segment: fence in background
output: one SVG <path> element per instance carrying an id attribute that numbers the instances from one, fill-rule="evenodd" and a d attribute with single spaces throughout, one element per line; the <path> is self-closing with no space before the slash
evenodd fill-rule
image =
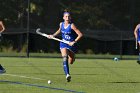
<path id="1" fill-rule="evenodd" d="M 81 31 L 84 35 L 84 36 L 79 42 L 79 49 L 78 53 L 81 54 L 101 55 L 119 55 L 117 56 L 121 57 L 124 55 L 137 55 L 138 51 L 138 50 L 135 49 L 135 41 L 133 33 L 133 31 L 117 31 L 97 30 L 81 30 Z M 3 33 L 2 34 L 0 45 L 1 50 L 0 50 L 2 54 L 0 56 L 5 56 L 3 55 L 9 56 L 13 56 L 14 52 L 16 55 L 14 56 L 27 56 L 27 47 L 29 48 L 29 54 L 32 53 L 60 53 L 59 48 L 59 42 L 52 40 L 50 40 L 37 34 L 36 33 L 36 29 L 31 29 L 29 32 L 29 44 L 27 45 L 27 30 L 25 29 L 5 29 L 7 30 Z M 45 33 L 51 34 L 55 32 L 57 30 L 55 29 L 43 29 L 42 31 Z M 60 38 L 60 36 L 57 37 Z M 106 56 L 102 56 L 104 57 Z"/>

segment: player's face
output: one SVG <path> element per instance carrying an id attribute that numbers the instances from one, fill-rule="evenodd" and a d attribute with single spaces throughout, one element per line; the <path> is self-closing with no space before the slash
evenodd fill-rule
<path id="1" fill-rule="evenodd" d="M 70 21 L 71 19 L 70 15 L 66 13 L 66 15 L 65 13 L 63 17 L 64 21 Z"/>

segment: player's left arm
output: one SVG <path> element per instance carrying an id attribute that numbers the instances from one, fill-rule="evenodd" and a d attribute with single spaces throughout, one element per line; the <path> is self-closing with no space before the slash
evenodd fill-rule
<path id="1" fill-rule="evenodd" d="M 71 27 L 76 33 L 78 35 L 74 41 L 70 43 L 72 44 L 70 45 L 74 45 L 74 43 L 78 42 L 82 37 L 83 35 L 79 29 L 73 24 L 72 23 Z"/>

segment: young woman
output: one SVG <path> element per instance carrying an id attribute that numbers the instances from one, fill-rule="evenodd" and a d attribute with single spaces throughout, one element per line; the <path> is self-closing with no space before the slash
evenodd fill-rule
<path id="1" fill-rule="evenodd" d="M 1 27 L 0 31 L 0 35 L 1 37 L 1 33 L 5 30 L 5 28 L 2 21 L 0 21 L 0 27 Z M 1 65 L 0 63 L 0 74 L 3 73 L 7 72 L 6 71 Z"/>
<path id="2" fill-rule="evenodd" d="M 60 49 L 63 60 L 63 67 L 66 77 L 67 82 L 70 82 L 71 80 L 71 78 L 69 70 L 69 64 L 73 64 L 73 63 L 75 60 L 75 54 L 77 50 L 77 43 L 81 38 L 83 36 L 79 29 L 76 29 L 78 28 L 74 25 L 75 24 L 71 22 L 71 17 L 69 12 L 64 12 L 63 16 L 64 22 L 61 22 L 59 28 L 53 35 L 49 35 L 49 39 L 52 39 L 50 38 L 57 36 L 60 32 L 62 35 L 62 40 L 69 41 L 69 44 L 67 44 L 60 42 Z"/>

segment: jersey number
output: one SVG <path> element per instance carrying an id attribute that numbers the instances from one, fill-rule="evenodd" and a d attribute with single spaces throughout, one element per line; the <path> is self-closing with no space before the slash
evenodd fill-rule
<path id="1" fill-rule="evenodd" d="M 69 35 L 65 35 L 65 38 L 68 40 L 70 40 L 70 36 Z"/>

